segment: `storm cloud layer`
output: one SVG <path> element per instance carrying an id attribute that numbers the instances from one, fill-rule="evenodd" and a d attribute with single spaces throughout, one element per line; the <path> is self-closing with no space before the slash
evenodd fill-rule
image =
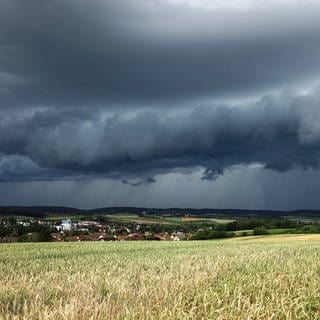
<path id="1" fill-rule="evenodd" d="M 163 178 L 198 173 L 199 183 L 206 185 L 234 170 L 246 170 L 257 165 L 267 174 L 284 174 L 293 171 L 305 172 L 318 171 L 320 163 L 320 63 L 320 5 L 318 1 L 280 0 L 276 1 L 238 0 L 223 1 L 197 0 L 47 0 L 1 0 L 0 5 L 0 180 L 3 185 L 11 183 L 52 183 L 56 181 L 92 181 L 96 179 L 108 179 L 134 189 L 157 188 L 159 181 L 170 181 Z M 251 184 L 257 184 L 258 179 L 251 179 Z"/>
<path id="2" fill-rule="evenodd" d="M 204 106 L 189 110 L 171 112 L 143 111 L 130 114 L 126 113 L 109 114 L 101 111 L 96 114 L 77 114 L 77 109 L 49 110 L 38 110 L 24 116 L 20 113 L 14 114 L 8 112 L 1 117 L 0 126 L 2 160 L 0 166 L 3 179 L 14 179 L 18 170 L 20 178 L 28 177 L 31 170 L 34 174 L 51 174 L 47 177 L 54 177 L 61 172 L 60 176 L 73 175 L 139 176 L 152 175 L 177 169 L 205 167 L 204 179 L 211 179 L 222 173 L 226 169 L 236 165 L 260 163 L 273 170 L 282 171 L 297 167 L 305 168 L 309 167 L 318 168 L 320 161 L 320 112 L 319 108 L 320 90 L 305 95 L 293 97 L 289 95 L 267 96 L 248 106 Z"/>

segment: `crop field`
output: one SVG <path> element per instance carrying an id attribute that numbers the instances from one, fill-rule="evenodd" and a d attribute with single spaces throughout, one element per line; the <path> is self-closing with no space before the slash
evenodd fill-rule
<path id="1" fill-rule="evenodd" d="M 310 319 L 320 319 L 320 238 L 316 235 L 298 235 L 277 236 L 247 237 L 215 241 L 159 242 L 110 242 L 18 244 L 10 244 L 0 245 L 0 319 L 129 319 Z"/>
<path id="2" fill-rule="evenodd" d="M 135 214 L 125 213 L 119 213 L 115 214 L 104 215 L 111 220 L 117 222 L 131 222 L 143 224 L 160 224 L 167 225 L 169 224 L 174 225 L 178 225 L 186 223 L 206 223 L 210 224 L 215 223 L 223 223 L 221 224 L 228 223 L 234 221 L 230 219 L 208 218 L 194 217 L 175 217 L 153 216 L 140 216 Z"/>
<path id="3" fill-rule="evenodd" d="M 105 217 L 109 218 L 111 221 L 120 222 L 132 223 L 145 224 L 172 224 L 171 221 L 170 221 L 165 218 L 149 216 L 141 216 L 134 214 L 126 213 L 118 214 L 120 213 L 116 214 L 105 215 Z"/>
<path id="4" fill-rule="evenodd" d="M 199 222 L 216 223 L 226 224 L 227 223 L 233 222 L 235 220 L 229 219 L 216 218 L 212 218 L 192 217 L 183 217 L 179 218 L 171 218 L 173 219 L 177 219 L 180 223 L 183 222 L 190 222 L 195 223 Z M 168 219 L 170 219 L 169 217 Z"/>

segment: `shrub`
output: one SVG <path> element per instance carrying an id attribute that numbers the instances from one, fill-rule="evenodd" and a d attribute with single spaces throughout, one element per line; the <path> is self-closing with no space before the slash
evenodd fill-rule
<path id="1" fill-rule="evenodd" d="M 48 231 L 42 231 L 40 232 L 34 232 L 22 235 L 18 239 L 19 242 L 45 242 L 50 241 L 53 239 Z"/>
<path id="2" fill-rule="evenodd" d="M 253 229 L 253 235 L 265 235 L 269 234 L 269 231 L 263 226 L 259 227 L 257 227 Z"/>
<path id="3" fill-rule="evenodd" d="M 192 236 L 191 240 L 201 240 L 214 239 L 229 238 L 234 236 L 234 234 L 232 233 L 228 233 L 224 231 L 207 229 L 206 229 L 198 231 L 195 235 Z"/>

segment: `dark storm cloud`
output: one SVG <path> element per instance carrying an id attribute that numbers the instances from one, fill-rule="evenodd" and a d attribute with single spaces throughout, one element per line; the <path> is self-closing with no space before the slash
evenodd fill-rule
<path id="1" fill-rule="evenodd" d="M 7 111 L 0 121 L 0 148 L 3 160 L 10 156 L 16 165 L 8 170 L 8 161 L 0 161 L 0 171 L 3 179 L 13 179 L 17 177 L 29 179 L 33 172 L 36 177 L 55 178 L 59 172 L 61 177 L 77 177 L 85 175 L 94 176 L 122 177 L 123 183 L 154 183 L 152 176 L 176 170 L 200 167 L 205 167 L 203 179 L 212 180 L 234 165 L 262 163 L 266 168 L 281 172 L 297 167 L 306 168 L 318 168 L 320 163 L 320 111 L 318 107 L 320 102 L 320 90 L 305 95 L 295 96 L 288 95 L 267 96 L 255 103 L 245 106 L 232 107 L 227 105 L 206 106 L 184 111 L 152 111 L 111 114 L 102 112 L 93 116 L 71 116 L 76 110 L 69 109 L 60 111 L 45 110 L 24 114 Z"/>
<path id="2" fill-rule="evenodd" d="M 64 179 L 70 179 L 70 177 L 74 178 L 75 176 L 74 172 L 71 173 L 71 176 L 69 176 L 67 171 L 43 168 L 30 159 L 28 156 L 16 155 L 8 155 L 0 154 L 0 181 L 33 181 L 50 180 L 61 179 L 61 177 Z"/>
<path id="3" fill-rule="evenodd" d="M 261 7 L 253 6 L 250 0 L 220 2 L 181 0 L 94 1 L 74 0 L 1 0 L 0 7 L 0 177 L 3 181 L 14 180 L 73 179 L 80 177 L 106 177 L 117 178 L 125 184 L 140 186 L 153 183 L 155 175 L 179 170 L 190 171 L 197 167 L 203 167 L 203 180 L 214 180 L 232 166 L 241 164 L 262 163 L 265 167 L 280 172 L 296 167 L 319 167 L 320 136 L 318 107 L 320 100 L 318 91 L 304 96 L 293 95 L 269 96 L 247 106 L 232 107 L 229 103 L 193 108 L 201 102 L 223 96 L 235 98 L 276 88 L 278 92 L 284 87 L 311 81 L 319 75 L 320 33 L 320 5 L 311 0 L 303 5 L 295 0 L 279 6 L 273 1 Z"/>
<path id="4" fill-rule="evenodd" d="M 261 9 L 239 10 L 220 8 L 213 10 L 197 9 L 169 0 L 132 1 L 36 0 L 1 0 L 0 8 L 0 108 L 45 106 L 50 108 L 83 106 L 87 108 L 99 107 L 110 108 L 121 105 L 131 106 L 152 103 L 163 106 L 172 101 L 209 96 L 241 94 L 311 78 L 319 73 L 320 35 L 319 8 L 317 4 L 273 7 Z"/>

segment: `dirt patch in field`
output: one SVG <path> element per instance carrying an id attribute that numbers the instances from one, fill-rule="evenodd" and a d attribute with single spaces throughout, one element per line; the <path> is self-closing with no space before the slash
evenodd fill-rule
<path id="1" fill-rule="evenodd" d="M 320 234 L 305 234 L 301 235 L 296 235 L 289 237 L 285 238 L 288 240 L 294 240 L 292 241 L 299 240 L 320 240 Z"/>
<path id="2" fill-rule="evenodd" d="M 320 240 L 320 234 L 295 234 L 291 235 L 287 235 L 271 236 L 264 236 L 248 237 L 249 238 L 256 241 L 258 240 L 265 241 L 277 242 L 286 241 L 299 241 Z"/>
<path id="3" fill-rule="evenodd" d="M 283 235 L 271 236 L 273 235 L 267 236 L 252 236 L 235 238 L 236 240 L 241 241 L 255 241 L 253 242 L 260 241 L 274 242 L 289 241 L 309 241 L 311 240 L 320 241 L 320 234 L 297 234 L 293 235 Z"/>

